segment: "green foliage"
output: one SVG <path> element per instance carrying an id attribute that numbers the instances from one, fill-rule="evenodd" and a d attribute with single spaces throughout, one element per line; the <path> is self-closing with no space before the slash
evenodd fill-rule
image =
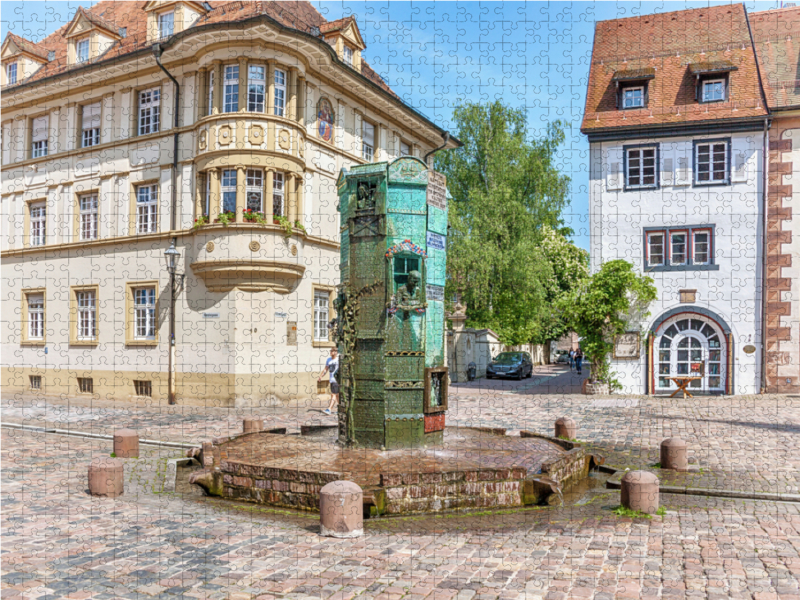
<path id="1" fill-rule="evenodd" d="M 210 221 L 209 217 L 205 215 L 202 215 L 194 220 L 193 226 L 193 230 L 196 230 L 203 226 L 208 224 Z"/>
<path id="2" fill-rule="evenodd" d="M 235 221 L 235 213 L 230 211 L 220 213 L 217 219 L 222 225 L 227 227 L 230 223 Z"/>
<path id="3" fill-rule="evenodd" d="M 622 517 L 633 518 L 642 518 L 651 519 L 652 517 L 650 514 L 639 511 L 629 509 L 621 505 L 620 505 L 611 511 L 618 516 Z"/>
<path id="4" fill-rule="evenodd" d="M 113 451 L 111 454 L 110 452 L 110 457 L 115 458 L 116 458 L 116 455 Z"/>
<path id="5" fill-rule="evenodd" d="M 664 516 L 666 513 L 666 507 L 662 505 L 663 506 L 660 506 L 656 512 L 657 515 L 660 516 Z"/>
<path id="6" fill-rule="evenodd" d="M 531 139 L 527 134 L 527 117 L 524 109 L 513 109 L 497 101 L 490 104 L 465 103 L 454 110 L 456 136 L 464 143 L 462 148 L 436 154 L 436 169 L 445 174 L 452 199 L 449 203 L 448 268 L 448 295 L 458 291 L 466 307 L 470 326 L 489 327 L 496 331 L 504 343 L 514 345 L 547 338 L 564 327 L 554 324 L 554 315 L 546 305 L 572 277 L 572 262 L 584 260 L 582 255 L 569 250 L 563 264 L 551 265 L 549 252 L 561 250 L 570 243 L 560 233 L 563 226 L 561 215 L 568 202 L 569 178 L 561 174 L 556 163 L 556 151 L 565 138 L 562 124 L 558 121 L 549 125 L 543 138 Z"/>
<path id="7" fill-rule="evenodd" d="M 288 238 L 292 235 L 293 231 L 292 225 L 288 218 L 284 216 L 278 216 L 273 219 L 274 223 L 279 225 L 283 230 L 284 236 Z"/>
<path id="8" fill-rule="evenodd" d="M 599 271 L 586 280 L 584 284 L 561 299 L 560 305 L 566 323 L 581 336 L 581 346 L 592 362 L 592 380 L 610 384 L 611 389 L 620 389 L 620 385 L 611 372 L 609 356 L 612 350 L 614 337 L 625 333 L 633 324 L 646 318 L 649 314 L 646 307 L 657 298 L 657 290 L 650 277 L 636 274 L 631 263 L 623 260 L 615 260 L 604 263 Z"/>

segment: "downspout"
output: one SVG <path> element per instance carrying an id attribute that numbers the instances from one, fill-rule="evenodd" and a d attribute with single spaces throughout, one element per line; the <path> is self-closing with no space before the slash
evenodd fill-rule
<path id="1" fill-rule="evenodd" d="M 448 143 L 450 138 L 450 132 L 446 132 L 442 134 L 443 140 L 443 144 L 429 152 L 424 156 L 423 161 L 428 165 L 428 158 L 446 147 Z"/>
<path id="2" fill-rule="evenodd" d="M 172 248 L 176 246 L 175 232 L 177 228 L 177 180 L 179 137 L 179 125 L 180 87 L 178 82 L 175 78 L 162 64 L 161 57 L 163 50 L 160 44 L 154 44 L 153 49 L 154 57 L 159 67 L 172 81 L 175 87 L 173 118 L 173 162 L 171 176 L 171 215 L 170 228 L 173 235 L 172 240 Z M 170 274 L 170 303 L 169 326 L 169 350 L 168 373 L 168 403 L 172 405 L 176 404 L 175 349 L 175 305 L 176 301 L 175 278 L 175 268 Z"/>

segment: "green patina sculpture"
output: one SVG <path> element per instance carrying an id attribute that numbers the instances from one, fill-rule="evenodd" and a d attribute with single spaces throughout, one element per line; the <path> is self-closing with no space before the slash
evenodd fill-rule
<path id="1" fill-rule="evenodd" d="M 422 161 L 408 156 L 391 162 L 355 166 L 351 171 L 342 170 L 338 182 L 342 236 L 340 261 L 341 281 L 335 307 L 337 314 L 337 341 L 340 353 L 340 377 L 339 440 L 342 444 L 391 449 L 436 444 L 442 440 L 447 402 L 447 371 L 444 365 L 444 298 L 447 220 L 444 185 L 440 176 L 433 176 Z"/>

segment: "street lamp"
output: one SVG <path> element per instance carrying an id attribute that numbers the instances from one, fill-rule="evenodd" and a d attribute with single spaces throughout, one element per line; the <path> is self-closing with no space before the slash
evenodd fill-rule
<path id="1" fill-rule="evenodd" d="M 175 314 L 176 292 L 176 271 L 178 259 L 180 258 L 180 253 L 176 248 L 176 238 L 172 238 L 170 246 L 164 253 L 167 270 L 170 276 L 170 286 L 169 339 L 168 378 L 168 404 L 176 404 L 175 366 Z M 183 285 L 184 274 L 180 274 L 181 286 Z"/>

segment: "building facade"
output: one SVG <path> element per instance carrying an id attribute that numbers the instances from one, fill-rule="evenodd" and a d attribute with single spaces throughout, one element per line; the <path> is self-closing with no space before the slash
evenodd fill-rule
<path id="1" fill-rule="evenodd" d="M 616 342 L 612 365 L 626 393 L 675 393 L 679 376 L 693 376 L 689 388 L 693 393 L 752 394 L 765 389 L 765 288 L 776 275 L 767 258 L 765 227 L 777 228 L 768 204 L 767 152 L 771 127 L 775 126 L 760 72 L 760 66 L 748 16 L 743 5 L 729 5 L 600 22 L 596 27 L 589 84 L 582 131 L 590 141 L 590 204 L 592 272 L 608 260 L 625 259 L 654 280 L 659 293 L 646 320 L 631 315 L 629 335 Z M 789 368 L 797 376 L 797 361 Z M 782 240 L 792 237 L 789 232 L 780 234 Z"/>
<path id="2" fill-rule="evenodd" d="M 336 181 L 341 169 L 410 155 L 423 160 L 444 142 L 444 131 L 404 103 L 360 56 L 365 47 L 354 18 L 328 22 L 307 2 L 99 2 L 91 10 L 79 9 L 70 23 L 37 44 L 9 33 L 2 46 L 2 168 L 3 386 L 6 393 L 84 394 L 117 399 L 166 398 L 169 351 L 170 277 L 163 257 L 173 240 L 178 251 L 174 347 L 176 394 L 180 402 L 248 405 L 315 394 L 317 376 L 332 343 L 329 330 L 338 275 L 340 234 Z"/>

